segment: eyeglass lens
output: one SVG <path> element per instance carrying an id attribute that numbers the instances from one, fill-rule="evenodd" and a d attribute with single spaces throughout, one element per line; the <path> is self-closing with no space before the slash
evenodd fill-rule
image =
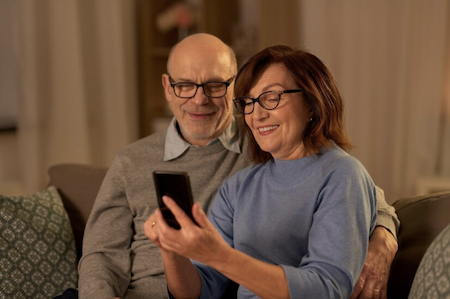
<path id="1" fill-rule="evenodd" d="M 227 89 L 227 84 L 222 82 L 210 82 L 202 84 L 197 84 L 186 82 L 183 82 L 174 84 L 175 95 L 179 97 L 186 98 L 190 98 L 195 96 L 200 85 L 203 89 L 205 94 L 209 97 L 221 97 L 225 96 Z"/>
<path id="2" fill-rule="evenodd" d="M 253 112 L 254 108 L 255 102 L 259 102 L 262 107 L 268 110 L 276 109 L 280 100 L 280 93 L 276 91 L 271 91 L 266 93 L 261 94 L 257 99 L 253 99 L 248 97 L 244 97 L 237 99 L 237 103 L 236 107 L 240 113 L 249 114 Z"/>

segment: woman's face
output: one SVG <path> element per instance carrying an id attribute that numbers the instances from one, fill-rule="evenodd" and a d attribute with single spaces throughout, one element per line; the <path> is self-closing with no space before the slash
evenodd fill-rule
<path id="1" fill-rule="evenodd" d="M 251 114 L 245 115 L 245 120 L 262 150 L 270 153 L 274 158 L 284 160 L 292 160 L 301 158 L 305 156 L 302 138 L 304 130 L 312 114 L 304 103 L 302 92 L 298 93 L 282 94 L 280 102 L 277 108 L 273 110 L 267 110 L 261 107 L 259 103 L 255 103 L 254 111 Z M 299 88 L 289 76 L 288 71 L 282 64 L 273 64 L 264 71 L 259 79 L 250 91 L 250 97 L 256 98 L 262 93 L 268 91 L 281 91 Z"/>

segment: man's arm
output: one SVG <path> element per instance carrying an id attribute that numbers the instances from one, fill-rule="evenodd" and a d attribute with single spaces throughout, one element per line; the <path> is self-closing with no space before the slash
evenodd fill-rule
<path id="1" fill-rule="evenodd" d="M 400 222 L 395 212 L 395 208 L 387 203 L 385 199 L 384 191 L 376 185 L 377 199 L 377 214 L 378 212 L 377 221 L 377 226 L 383 227 L 389 231 L 394 237 L 396 240 L 400 224 Z"/>
<path id="2" fill-rule="evenodd" d="M 98 194 L 86 227 L 83 244 L 83 255 L 79 263 L 78 269 L 79 273 L 79 280 L 78 285 L 80 298 L 111 298 L 123 295 L 127 289 L 130 282 L 130 245 L 132 234 L 132 224 L 133 218 L 127 200 L 119 164 L 116 160 L 115 163 L 110 167 Z"/>
<path id="3" fill-rule="evenodd" d="M 395 209 L 385 201 L 384 193 L 381 188 L 376 187 L 377 195 L 377 226 L 370 237 L 368 253 L 362 272 L 355 286 L 351 299 L 359 298 L 363 299 L 370 298 L 387 298 L 387 284 L 391 265 L 396 253 L 398 249 L 397 238 L 397 234 L 400 224 L 398 217 L 395 213 Z"/>

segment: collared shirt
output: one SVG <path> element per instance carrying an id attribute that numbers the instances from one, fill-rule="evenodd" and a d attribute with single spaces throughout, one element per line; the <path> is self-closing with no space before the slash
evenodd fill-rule
<path id="1" fill-rule="evenodd" d="M 183 154 L 189 147 L 199 147 L 189 143 L 182 137 L 177 128 L 177 122 L 174 116 L 168 128 L 166 136 L 165 144 L 164 161 L 169 161 L 177 158 Z M 241 147 L 239 141 L 237 127 L 238 126 L 237 121 L 234 116 L 230 124 L 220 136 L 210 141 L 206 146 L 208 146 L 217 142 L 221 142 L 224 147 L 229 150 L 235 152 L 239 154 L 241 153 Z"/>

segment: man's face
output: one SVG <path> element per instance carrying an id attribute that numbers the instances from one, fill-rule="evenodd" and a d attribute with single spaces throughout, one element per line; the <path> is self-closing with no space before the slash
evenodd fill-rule
<path id="1" fill-rule="evenodd" d="M 170 85 L 169 75 L 173 82 L 190 82 L 199 84 L 209 82 L 225 82 L 234 76 L 231 65 L 231 60 L 227 52 L 199 51 L 190 51 L 190 49 L 177 49 L 172 55 L 171 66 L 169 70 L 170 74 L 166 74 L 162 77 L 166 98 L 170 105 L 172 111 L 178 122 L 183 138 L 191 144 L 202 146 L 206 145 L 209 141 L 218 137 L 227 127 L 230 123 L 232 118 L 233 110 L 232 102 L 234 83 L 230 84 L 225 96 L 218 98 L 213 98 L 206 96 L 202 87 L 198 87 L 197 94 L 193 97 L 188 99 L 176 97 L 173 89 Z"/>

